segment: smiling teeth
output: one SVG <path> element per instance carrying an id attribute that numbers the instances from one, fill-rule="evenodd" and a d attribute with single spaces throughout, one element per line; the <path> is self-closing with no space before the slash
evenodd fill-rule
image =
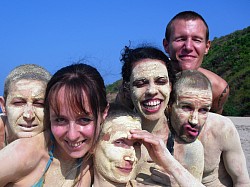
<path id="1" fill-rule="evenodd" d="M 156 101 L 152 101 L 145 103 L 144 102 L 145 106 L 153 107 L 156 106 L 160 104 L 160 101 L 158 100 Z"/>
<path id="2" fill-rule="evenodd" d="M 73 147 L 77 147 L 81 145 L 83 143 L 81 142 L 77 142 L 79 143 L 76 143 L 72 144 L 74 143 L 69 143 L 69 146 Z"/>

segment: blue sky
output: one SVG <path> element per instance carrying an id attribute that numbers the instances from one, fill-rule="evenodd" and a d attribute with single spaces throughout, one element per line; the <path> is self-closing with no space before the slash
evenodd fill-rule
<path id="1" fill-rule="evenodd" d="M 49 70 L 52 74 L 61 67 L 65 66 L 84 58 L 86 59 L 88 64 L 92 65 L 97 68 L 103 77 L 106 84 L 110 84 L 121 78 L 121 64 L 119 60 L 121 51 L 125 45 L 129 45 L 129 40 L 132 46 L 147 42 L 163 49 L 162 44 L 166 25 L 171 18 L 180 11 L 191 10 L 198 12 L 204 17 L 208 24 L 210 29 L 210 39 L 226 35 L 238 30 L 245 28 L 250 25 L 250 13 L 249 15 L 250 0 L 235 1 L 231 0 L 225 1 L 205 0 L 150 0 L 98 0 L 87 1 L 81 0 L 45 0 L 41 1 L 21 0 L 0 0 L 0 62 L 1 66 L 0 75 L 0 95 L 3 94 L 4 79 L 13 68 L 21 64 L 30 63 L 38 64 Z"/>

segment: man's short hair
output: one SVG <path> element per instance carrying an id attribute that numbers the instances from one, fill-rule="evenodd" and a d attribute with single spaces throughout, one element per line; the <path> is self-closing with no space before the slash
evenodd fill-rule
<path id="1" fill-rule="evenodd" d="M 184 21 L 193 20 L 197 20 L 197 19 L 201 20 L 204 24 L 206 28 L 206 41 L 210 40 L 209 39 L 209 28 L 204 18 L 199 14 L 193 11 L 185 11 L 181 12 L 177 14 L 171 19 L 166 28 L 165 34 L 165 38 L 169 43 L 170 39 L 172 23 L 176 20 L 186 20 Z"/>
<path id="2" fill-rule="evenodd" d="M 188 88 L 204 90 L 211 90 L 212 93 L 212 88 L 211 83 L 207 77 L 202 73 L 196 70 L 185 70 L 176 74 L 176 75 L 173 82 L 172 83 L 172 90 L 170 94 L 170 99 L 169 103 L 170 105 L 176 102 L 178 94 L 183 85 Z"/>
<path id="3" fill-rule="evenodd" d="M 43 82 L 47 84 L 51 77 L 51 74 L 44 68 L 38 65 L 34 64 L 26 64 L 18 66 L 11 71 L 8 75 L 5 80 L 4 87 L 4 92 L 3 96 L 6 101 L 11 85 L 12 84 L 20 80 L 24 80 L 22 79 L 29 80 L 35 80 Z"/>

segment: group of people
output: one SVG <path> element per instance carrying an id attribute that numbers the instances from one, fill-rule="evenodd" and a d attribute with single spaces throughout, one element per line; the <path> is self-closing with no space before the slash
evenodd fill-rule
<path id="1" fill-rule="evenodd" d="M 219 186 L 250 186 L 250 181 L 245 159 L 238 132 L 230 119 L 221 115 L 229 93 L 229 87 L 225 80 L 212 72 L 200 67 L 203 61 L 204 55 L 208 53 L 210 46 L 208 26 L 202 16 L 192 11 L 184 11 L 173 17 L 167 26 L 163 46 L 169 57 L 161 50 L 153 46 L 143 45 L 135 48 L 125 47 L 121 57 L 123 83 L 114 103 L 107 103 L 104 81 L 96 68 L 86 64 L 78 63 L 61 68 L 52 77 L 47 70 L 37 65 L 31 64 L 22 65 L 14 69 L 5 80 L 4 95 L 0 99 L 2 113 L 0 121 L 0 161 L 1 165 L 0 176 L 0 186 L 84 186 L 88 187 L 115 186 L 206 186 L 210 187 Z"/>

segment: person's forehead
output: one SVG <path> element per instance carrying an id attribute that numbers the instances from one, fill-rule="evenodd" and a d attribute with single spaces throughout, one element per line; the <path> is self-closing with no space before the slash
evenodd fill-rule
<path id="1" fill-rule="evenodd" d="M 188 98 L 190 99 L 195 98 L 199 98 L 203 97 L 212 98 L 212 90 L 208 88 L 207 89 L 193 88 L 182 85 L 184 86 L 177 91 L 177 95 L 179 99 L 182 98 Z"/>
<path id="2" fill-rule="evenodd" d="M 40 86 L 40 85 L 44 85 L 46 84 L 45 82 L 41 80 L 27 79 L 21 79 L 14 81 L 10 83 L 10 87 L 12 88 L 13 87 L 21 86 L 25 84 L 25 85 L 30 84 L 36 84 Z"/>
<path id="3" fill-rule="evenodd" d="M 189 22 L 194 24 L 198 24 L 197 25 L 206 27 L 205 23 L 200 19 L 198 18 L 196 19 L 176 19 L 172 22 L 171 27 L 174 27 L 180 25 L 181 23 L 184 24 Z"/>
<path id="4" fill-rule="evenodd" d="M 141 129 L 141 123 L 139 119 L 138 118 L 134 118 L 130 116 L 119 116 L 107 122 L 105 122 L 103 130 L 106 134 L 107 132 L 124 131 L 128 131 L 132 129 Z"/>
<path id="5" fill-rule="evenodd" d="M 45 92 L 46 87 L 46 83 L 43 81 L 28 79 L 20 79 L 22 80 L 15 81 L 11 83 L 9 89 L 8 94 L 10 94 L 14 92 L 23 91 L 31 92 L 33 89 L 33 91 L 37 90 L 35 91 L 40 91 Z"/>
<path id="6" fill-rule="evenodd" d="M 76 105 L 82 105 L 85 111 L 90 113 L 91 115 L 92 113 L 92 111 L 89 102 L 88 96 L 84 90 L 82 90 L 83 96 L 83 100 L 79 101 L 83 104 L 77 103 L 74 102 L 78 102 L 77 101 L 75 101 L 75 96 L 70 94 L 66 94 L 68 93 L 68 90 L 64 87 L 66 86 L 62 86 L 58 91 L 57 95 L 54 95 L 54 96 L 49 99 L 51 100 L 55 99 L 55 101 L 52 101 L 55 103 L 55 107 L 57 105 L 59 108 L 60 106 L 60 111 L 63 113 L 67 113 L 69 116 L 69 114 L 73 114 L 76 113 L 72 111 L 76 111 Z M 77 112 L 79 113 L 83 112 L 81 111 Z M 75 104 L 74 106 L 72 103 L 76 103 Z M 56 96 L 56 98 L 54 97 Z M 79 107 L 78 109 L 80 109 Z M 67 96 L 69 97 L 66 97 Z"/>
<path id="7" fill-rule="evenodd" d="M 152 59 L 145 59 L 147 60 L 138 61 L 134 66 L 132 70 L 133 77 L 150 76 L 148 77 L 152 76 L 161 75 L 162 77 L 162 73 L 164 75 L 168 75 L 167 68 L 164 62 L 160 60 Z"/>

